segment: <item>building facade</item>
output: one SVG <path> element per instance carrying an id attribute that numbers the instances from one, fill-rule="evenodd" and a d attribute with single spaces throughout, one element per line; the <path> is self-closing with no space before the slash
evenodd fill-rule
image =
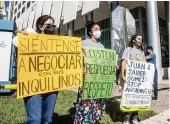
<path id="1" fill-rule="evenodd" d="M 111 11 L 111 2 L 106 1 L 96 2 L 91 1 L 91 4 L 87 2 L 79 2 L 76 4 L 71 3 L 67 4 L 61 1 L 50 1 L 46 2 L 32 1 L 11 1 L 10 4 L 13 12 L 10 15 L 9 19 L 15 20 L 19 29 L 30 27 L 35 28 L 35 24 L 38 17 L 42 15 L 47 14 L 53 16 L 56 22 L 57 28 L 58 26 L 57 34 L 62 35 L 68 35 L 85 38 L 86 37 L 85 20 L 87 19 L 91 19 L 98 23 L 102 30 L 102 35 L 99 42 L 102 42 L 106 48 L 111 48 Z M 154 43 L 150 33 L 151 32 L 147 32 L 152 28 L 148 18 L 148 6 L 154 4 L 149 2 L 141 1 L 120 1 L 115 4 L 129 9 L 135 20 L 136 28 L 137 33 L 143 34 L 145 46 L 147 46 Z M 161 68 L 169 68 L 169 42 L 168 38 L 169 34 L 168 29 L 168 24 L 169 22 L 167 18 L 169 18 L 167 12 L 168 14 L 169 9 L 167 9 L 167 4 L 169 7 L 169 2 L 159 1 L 161 2 L 155 2 L 156 8 L 155 7 L 158 19 L 158 32 L 159 38 L 157 38 L 160 45 L 158 49 L 160 48 L 161 53 L 161 57 L 159 59 L 161 64 Z M 70 13 L 75 11 L 70 8 L 72 5 L 75 9 L 76 13 L 70 20 L 65 13 Z M 85 10 L 83 7 L 88 3 L 89 7 L 93 5 L 92 9 L 88 11 L 84 12 Z M 167 70 L 163 71 L 164 78 L 167 78 L 168 74 Z M 61 7 L 61 12 L 57 10 Z"/>

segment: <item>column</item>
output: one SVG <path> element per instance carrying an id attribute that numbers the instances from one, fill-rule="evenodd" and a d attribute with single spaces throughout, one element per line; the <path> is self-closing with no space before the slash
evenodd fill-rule
<path id="1" fill-rule="evenodd" d="M 146 4 L 147 17 L 148 33 L 148 44 L 152 46 L 154 50 L 154 52 L 156 55 L 156 64 L 158 72 L 158 81 L 159 83 L 162 79 L 162 68 L 161 53 L 160 38 L 159 28 L 158 17 L 157 2 L 155 1 L 147 1 Z"/>
<path id="2" fill-rule="evenodd" d="M 68 33 L 67 31 L 68 36 L 73 36 L 74 26 L 74 21 L 73 21 L 67 24 Z"/>
<path id="3" fill-rule="evenodd" d="M 113 26 L 112 21 L 112 13 L 114 10 L 119 4 L 119 2 L 117 1 L 113 1 L 109 3 L 110 5 L 111 16 L 110 17 L 110 24 L 111 28 L 110 26 L 111 30 L 111 49 L 114 49 L 114 40 L 115 38 L 113 30 L 113 28 L 112 24 Z"/>
<path id="4" fill-rule="evenodd" d="M 89 21 L 93 20 L 93 11 L 85 15 L 85 21 L 89 20 Z M 85 38 L 88 38 L 87 31 L 86 27 L 85 30 Z"/>
<path id="5" fill-rule="evenodd" d="M 169 1 L 165 1 L 164 4 L 165 2 L 165 13 L 167 24 L 167 26 L 168 34 L 170 30 L 169 31 L 170 27 L 170 11 L 169 13 L 170 9 L 169 11 L 170 6 Z"/>

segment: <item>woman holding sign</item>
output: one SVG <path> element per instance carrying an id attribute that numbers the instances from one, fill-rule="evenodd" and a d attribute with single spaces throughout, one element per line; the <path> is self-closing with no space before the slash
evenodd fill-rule
<path id="1" fill-rule="evenodd" d="M 26 108 L 27 122 L 25 123 L 30 124 L 48 124 L 52 122 L 52 117 L 54 110 L 58 93 L 59 92 L 54 92 L 52 93 L 42 94 L 24 98 L 25 108 Z M 29 33 L 49 34 L 53 35 L 55 31 L 54 19 L 51 16 L 47 15 L 43 15 L 37 19 L 36 26 L 36 31 L 32 30 L 34 29 L 27 28 L 27 30 L 25 31 L 16 31 L 23 34 L 26 35 Z"/>
<path id="2" fill-rule="evenodd" d="M 142 35 L 136 34 L 137 35 L 133 35 L 130 42 L 129 47 L 125 49 L 122 57 L 121 77 L 120 80 L 122 87 L 124 87 L 124 84 L 126 80 L 126 64 L 127 60 L 139 61 L 146 62 L 145 57 L 143 43 L 143 39 Z M 134 112 L 128 112 L 123 114 L 125 114 L 123 124 L 128 124 L 132 123 L 133 124 L 137 124 L 139 123 L 138 112 L 138 111 Z"/>
<path id="3" fill-rule="evenodd" d="M 82 96 L 83 92 L 82 88 L 79 88 L 78 95 L 78 97 L 76 106 L 76 110 L 74 123 L 77 124 L 96 124 L 98 120 L 100 120 L 104 115 L 105 107 L 105 103 L 103 99 L 87 100 L 82 100 Z M 100 37 L 101 33 L 99 25 L 98 25 L 93 21 L 87 21 L 86 23 L 87 33 L 88 37 L 89 35 L 89 39 L 83 40 L 82 45 L 85 46 L 93 47 L 98 48 L 104 48 L 104 47 L 98 40 Z"/>

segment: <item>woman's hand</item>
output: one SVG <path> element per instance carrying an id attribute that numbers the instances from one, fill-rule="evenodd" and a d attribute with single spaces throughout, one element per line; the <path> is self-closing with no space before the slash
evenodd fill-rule
<path id="1" fill-rule="evenodd" d="M 125 83 L 126 79 L 126 78 L 123 74 L 122 76 L 122 79 Z"/>
<path id="2" fill-rule="evenodd" d="M 26 31 L 22 30 L 16 30 L 16 33 L 22 33 L 24 35 L 28 35 L 28 33 Z"/>

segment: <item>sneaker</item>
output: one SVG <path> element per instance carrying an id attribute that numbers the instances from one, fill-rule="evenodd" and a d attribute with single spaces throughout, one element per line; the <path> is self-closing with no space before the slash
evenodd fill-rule
<path id="1" fill-rule="evenodd" d="M 137 120 L 139 119 L 133 119 L 132 122 L 132 124 L 139 124 L 141 123 Z"/>
<path id="2" fill-rule="evenodd" d="M 153 96 L 153 100 L 157 100 L 159 98 L 155 96 L 154 98 Z"/>

